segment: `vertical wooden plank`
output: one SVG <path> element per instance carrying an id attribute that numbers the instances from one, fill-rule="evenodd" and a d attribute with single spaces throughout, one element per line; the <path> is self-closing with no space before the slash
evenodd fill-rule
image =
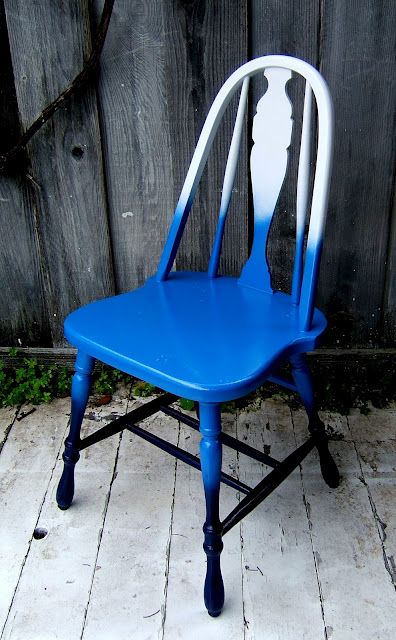
<path id="1" fill-rule="evenodd" d="M 340 487 L 330 490 L 324 483 L 320 473 L 318 456 L 315 450 L 302 464 L 302 477 L 307 519 L 309 523 L 318 578 L 321 586 L 321 598 L 327 637 L 333 640 L 353 640 L 357 638 L 385 638 L 395 632 L 396 605 L 394 588 L 384 565 L 383 551 L 365 483 L 345 416 L 341 424 L 330 422 L 330 433 L 334 429 L 347 437 L 331 443 L 331 450 L 339 467 L 341 478 Z M 303 411 L 292 411 L 297 442 L 301 442 L 308 421 Z M 325 424 L 329 423 L 327 416 L 323 416 Z"/>
<path id="2" fill-rule="evenodd" d="M 166 14 L 166 30 L 172 35 L 166 48 L 168 72 L 167 96 L 170 121 L 171 151 L 174 171 L 175 199 L 182 185 L 198 137 L 211 104 L 222 84 L 234 70 L 248 59 L 247 1 L 235 2 L 227 0 L 221 3 L 203 2 L 172 2 Z M 225 116 L 221 125 L 188 222 L 177 259 L 177 267 L 206 270 L 217 222 L 224 173 L 238 102 L 237 96 Z M 248 206 L 246 138 L 242 144 L 231 204 L 226 226 L 222 257 L 220 261 L 220 272 L 238 274 L 247 256 L 247 214 Z"/>
<path id="3" fill-rule="evenodd" d="M 33 638 L 56 638 L 63 640 L 81 637 L 101 540 L 101 531 L 105 520 L 115 468 L 120 437 L 116 436 L 84 451 L 76 468 L 76 490 L 73 504 L 67 512 L 58 509 L 55 497 L 63 462 L 58 454 L 66 424 L 63 411 L 58 414 L 52 403 L 49 407 L 42 407 L 33 416 L 37 429 L 27 433 L 23 456 L 27 461 L 26 468 L 21 470 L 21 454 L 16 452 L 7 457 L 10 478 L 8 490 L 12 490 L 12 478 L 17 476 L 18 498 L 14 495 L 3 521 L 8 528 L 4 551 L 13 549 L 12 559 L 19 558 L 18 586 L 10 607 L 2 638 L 9 640 L 23 640 L 27 635 Z M 111 412 L 121 415 L 126 412 L 127 400 L 118 399 L 99 411 L 89 412 L 83 423 L 82 437 L 96 430 Z M 49 532 L 42 540 L 31 537 L 36 526 Z M 69 410 L 70 399 L 57 402 L 59 409 L 66 404 Z M 63 431 L 59 432 L 59 420 L 63 418 Z M 16 524 L 11 530 L 10 521 Z M 34 437 L 34 446 L 29 442 Z M 13 546 L 13 539 L 19 544 Z M 25 548 L 21 547 L 24 538 Z"/>
<path id="4" fill-rule="evenodd" d="M 166 609 L 167 575 L 168 556 L 171 543 L 174 489 L 176 477 L 176 463 L 170 456 L 130 433 L 124 432 L 119 454 L 117 469 L 103 533 L 87 614 L 86 622 L 82 636 L 86 640 L 114 638 L 125 640 L 132 638 L 161 638 Z M 143 427 L 176 444 L 178 439 L 178 423 L 167 416 L 156 415 L 144 421 Z"/>
<path id="5" fill-rule="evenodd" d="M 281 54 L 299 57 L 316 66 L 318 62 L 318 38 L 320 19 L 320 3 L 315 0 L 295 0 L 285 3 L 274 0 L 252 0 L 249 21 L 251 49 L 250 58 L 271 54 Z M 299 141 L 304 90 L 302 81 L 291 80 L 288 84 L 287 90 L 291 97 L 293 105 L 293 116 L 294 122 L 291 147 L 289 151 L 289 164 L 286 179 L 277 204 L 270 233 L 267 253 L 271 271 L 273 286 L 290 292 L 295 240 L 296 208 L 296 187 L 298 160 L 298 150 L 297 145 Z M 263 94 L 266 84 L 263 78 L 257 78 L 252 84 L 251 118 L 254 116 L 257 101 Z"/>
<path id="6" fill-rule="evenodd" d="M 0 237 L 0 269 L 2 276 L 0 306 L 0 343 L 4 346 L 52 346 L 52 338 L 49 323 L 39 244 L 37 240 L 35 218 L 37 210 L 32 190 L 24 178 L 12 176 L 0 176 L 0 217 L 3 222 Z"/>
<path id="7" fill-rule="evenodd" d="M 304 638 L 311 640 L 326 637 L 321 608 L 320 591 L 315 570 L 315 563 L 304 506 L 300 474 L 298 468 L 267 500 L 241 522 L 241 537 L 243 541 L 243 582 L 245 629 L 245 640 L 259 640 L 264 637 L 273 638 Z M 258 411 L 242 412 L 238 420 L 238 437 L 258 449 L 263 450 L 280 461 L 295 449 L 290 411 L 285 404 L 269 400 L 264 403 Z M 254 487 L 271 470 L 263 465 L 244 456 L 239 456 L 240 479 Z"/>
<path id="8" fill-rule="evenodd" d="M 384 292 L 381 333 L 385 343 L 393 347 L 396 343 L 396 159 L 395 162 L 395 179 L 393 198 L 393 206 L 391 212 L 389 238 L 386 263 L 386 274 Z"/>
<path id="9" fill-rule="evenodd" d="M 34 203 L 31 199 L 31 189 L 22 175 L 17 175 L 15 171 L 0 175 L 0 263 L 1 283 L 0 310 L 0 344 L 6 346 L 17 345 L 32 346 L 43 344 L 50 346 L 51 342 L 40 263 L 35 234 L 34 213 Z M 3 0 L 0 1 L 0 154 L 4 153 L 15 144 L 20 132 L 18 113 Z"/>
<path id="10" fill-rule="evenodd" d="M 378 536 L 382 547 L 384 565 L 391 581 L 396 589 L 396 568 L 395 564 L 396 552 L 396 513 L 394 507 L 396 503 L 396 441 L 395 437 L 396 415 L 396 409 L 382 410 L 372 409 L 367 416 L 363 416 L 357 411 L 353 411 L 347 418 L 349 426 L 359 460 L 362 481 L 366 487 L 372 512 L 377 526 Z M 396 616 L 394 623 L 396 630 Z"/>
<path id="11" fill-rule="evenodd" d="M 0 410 L 0 454 L 6 441 L 13 424 L 14 424 L 18 409 L 14 407 L 1 407 Z"/>
<path id="12" fill-rule="evenodd" d="M 55 467 L 57 457 L 65 435 L 70 407 L 70 399 L 53 401 L 50 406 L 39 406 L 36 411 L 22 421 L 15 423 L 1 453 L 0 462 L 0 490 L 1 494 L 0 541 L 0 635 L 7 619 L 23 567 L 32 542 L 33 531 Z"/>
<path id="13" fill-rule="evenodd" d="M 113 292 L 112 270 L 101 157 L 100 140 L 94 90 L 91 88 L 68 102 L 32 140 L 28 147 L 31 164 L 31 172 L 37 200 L 37 226 L 42 247 L 42 257 L 53 342 L 58 345 L 63 343 L 63 319 L 68 312 L 80 305 Z M 79 0 L 63 3 L 26 3 L 21 0 L 5 0 L 5 5 L 19 111 L 23 127 L 28 126 L 44 107 L 62 91 L 81 69 L 91 47 L 87 4 Z"/>
<path id="14" fill-rule="evenodd" d="M 101 76 L 99 89 L 106 162 L 106 170 L 117 283 L 118 290 L 125 290 L 140 284 L 155 271 L 177 200 L 204 117 L 217 90 L 230 72 L 246 59 L 245 3 L 228 3 L 221 7 L 216 3 L 153 2 L 142 4 L 131 3 L 124 0 L 116 3 L 101 63 Z M 224 168 L 212 163 L 209 181 L 204 187 L 204 196 L 198 198 L 197 217 L 189 226 L 178 263 L 179 267 L 206 268 L 209 253 L 208 228 L 213 238 Z M 243 252 L 246 206 L 246 192 L 236 193 L 235 213 L 230 215 L 230 238 L 226 239 L 227 262 L 234 272 Z M 220 154 L 223 160 L 226 152 L 224 139 L 220 143 Z M 234 36 L 236 29 L 242 35 L 236 41 Z M 98 14 L 100 2 L 95 5 Z"/>
<path id="15" fill-rule="evenodd" d="M 323 3 L 321 39 L 321 69 L 329 83 L 335 106 L 335 159 L 330 202 L 327 237 L 332 240 L 325 245 L 321 282 L 321 301 L 334 315 L 333 321 L 340 325 L 333 338 L 339 343 L 370 345 L 378 341 L 382 311 L 394 173 L 396 124 L 396 85 L 394 81 L 396 5 L 392 0 L 380 2 L 365 0 L 356 4 L 336 0 Z"/>
<path id="16" fill-rule="evenodd" d="M 167 4 L 157 0 L 147 3 L 137 3 L 126 0 L 118 0 L 115 4 L 105 46 L 102 53 L 99 89 L 102 128 L 117 290 L 122 291 L 138 286 L 155 271 L 173 208 L 173 159 L 170 152 L 169 119 L 167 96 L 168 73 L 165 64 L 165 51 L 172 41 L 172 35 L 165 32 L 163 22 L 163 13 Z M 94 5 L 96 18 L 100 10 L 102 2 L 96 1 Z"/>

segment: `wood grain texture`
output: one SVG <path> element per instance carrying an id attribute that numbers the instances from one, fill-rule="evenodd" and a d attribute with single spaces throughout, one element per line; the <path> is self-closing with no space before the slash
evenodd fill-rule
<path id="1" fill-rule="evenodd" d="M 9 618 L 9 612 L 20 578 L 26 557 L 34 541 L 32 537 L 38 518 L 65 434 L 70 408 L 69 398 L 55 401 L 51 406 L 40 406 L 31 416 L 20 422 L 16 421 L 1 452 L 0 467 L 0 490 L 2 496 L 0 526 L 1 543 L 0 548 L 0 634 Z M 23 616 L 19 616 L 15 626 L 23 622 Z M 22 409 L 27 412 L 30 407 L 26 406 Z"/>
<path id="2" fill-rule="evenodd" d="M 335 108 L 335 159 L 329 209 L 329 221 L 322 265 L 321 292 L 320 300 L 333 317 L 331 322 L 339 325 L 336 338 L 339 343 L 375 344 L 380 336 L 389 229 L 393 195 L 393 184 L 396 153 L 396 88 L 394 68 L 396 44 L 395 28 L 396 4 L 390 0 L 378 3 L 365 0 L 356 4 L 337 0 L 323 4 L 321 56 L 321 69 L 330 86 Z"/>
<path id="3" fill-rule="evenodd" d="M 31 190 L 24 179 L 14 174 L 0 175 L 0 263 L 1 283 L 0 310 L 0 344 L 9 346 L 22 344 L 26 345 L 51 344 L 48 322 L 48 311 L 46 307 L 38 249 L 35 234 L 34 216 L 32 211 L 33 203 L 30 198 Z M 5 18 L 4 3 L 0 3 L 0 153 L 4 153 L 16 142 L 20 129 L 8 37 Z"/>
<path id="4" fill-rule="evenodd" d="M 395 590 L 386 568 L 383 547 L 368 490 L 364 467 L 362 467 L 345 417 L 340 417 L 338 426 L 323 413 L 322 418 L 326 425 L 330 422 L 330 431 L 334 432 L 335 425 L 339 440 L 330 444 L 331 450 L 339 467 L 342 480 L 338 489 L 329 491 L 320 476 L 318 459 L 315 451 L 303 462 L 301 474 L 305 503 L 321 596 L 323 618 L 327 632 L 327 637 L 336 640 L 353 640 L 364 635 L 384 639 L 396 631 L 396 611 Z M 293 411 L 293 422 L 297 443 L 301 442 L 308 422 L 302 411 Z M 366 420 L 359 418 L 359 430 L 364 432 Z M 386 494 L 382 493 L 382 501 Z"/>
<path id="5" fill-rule="evenodd" d="M 297 0 L 287 3 L 281 3 L 276 0 L 254 0 L 251 4 L 249 25 L 251 47 L 250 58 L 271 54 L 281 54 L 299 57 L 316 66 L 318 59 L 318 38 L 320 19 L 320 3 L 315 0 Z M 304 83 L 300 80 L 294 79 L 288 83 L 287 91 L 292 101 L 294 122 L 291 146 L 289 152 L 289 162 L 285 182 L 278 201 L 269 235 L 267 254 L 271 270 L 272 283 L 275 288 L 287 291 L 291 289 L 292 270 L 295 242 L 296 210 L 296 189 L 299 154 L 299 143 L 301 132 L 301 122 L 304 94 Z M 252 84 L 251 118 L 254 118 L 254 108 L 257 101 L 262 95 L 266 85 L 264 79 L 258 77 Z"/>
<path id="6" fill-rule="evenodd" d="M 13 425 L 15 421 L 16 416 L 18 412 L 18 409 L 14 407 L 1 407 L 0 410 L 0 454 L 1 452 L 10 432 Z"/>
<path id="7" fill-rule="evenodd" d="M 229 0 L 219 3 L 193 0 L 192 2 L 171 2 L 166 15 L 166 31 L 172 34 L 172 45 L 167 47 L 167 97 L 170 120 L 170 136 L 174 183 L 174 198 L 175 202 L 184 180 L 198 137 L 211 104 L 222 84 L 234 70 L 248 59 L 247 36 L 247 1 L 235 3 Z M 177 269 L 206 269 L 216 229 L 225 167 L 238 104 L 238 96 L 235 96 L 223 119 L 204 173 L 176 260 Z M 226 224 L 219 273 L 238 274 L 247 256 L 247 210 L 248 206 L 247 183 L 247 162 L 246 143 L 243 138 L 230 208 Z"/>
<path id="8" fill-rule="evenodd" d="M 53 344 L 63 344 L 63 320 L 66 314 L 80 305 L 109 294 L 113 291 L 111 259 L 101 159 L 100 139 L 94 92 L 90 90 L 83 96 L 75 97 L 49 121 L 28 145 L 37 208 L 35 212 L 37 229 L 41 248 L 41 265 L 44 272 L 47 301 Z M 5 5 L 18 104 L 22 124 L 25 128 L 49 102 L 58 95 L 80 70 L 90 49 L 89 18 L 85 4 L 79 0 L 66 3 L 25 3 L 21 0 L 6 0 Z"/>
<path id="9" fill-rule="evenodd" d="M 321 609 L 320 594 L 315 573 L 315 563 L 310 541 L 308 521 L 306 521 L 301 482 L 297 468 L 274 493 L 240 523 L 242 547 L 244 614 L 246 622 L 245 640 L 258 640 L 262 638 L 285 638 L 290 637 L 314 640 L 325 637 Z M 290 411 L 284 403 L 269 400 L 262 404 L 259 410 L 242 412 L 238 418 L 238 438 L 263 451 L 268 452 L 278 460 L 282 460 L 295 449 Z M 269 472 L 269 468 L 244 456 L 239 456 L 240 479 L 254 487 Z"/>
<path id="10" fill-rule="evenodd" d="M 166 607 L 169 556 L 172 538 L 173 496 L 176 479 L 176 460 L 131 433 L 124 431 L 120 447 L 117 468 L 97 562 L 100 570 L 95 573 L 84 633 L 84 640 L 105 640 L 112 637 L 122 640 L 143 636 L 147 638 L 162 638 Z M 176 421 L 157 413 L 143 422 L 142 427 L 176 444 L 178 440 L 179 427 Z"/>
<path id="11" fill-rule="evenodd" d="M 62 464 L 59 455 L 67 420 L 70 404 L 69 399 L 60 401 L 53 408 L 48 420 L 45 414 L 52 410 L 41 406 L 37 412 L 19 424 L 26 434 L 24 440 L 19 436 L 18 444 L 26 443 L 21 452 L 3 450 L 1 464 L 8 470 L 18 492 L 15 497 L 21 506 L 27 501 L 29 508 L 20 508 L 15 524 L 19 525 L 18 538 L 12 530 L 8 532 L 5 550 L 11 546 L 7 540 L 17 539 L 13 555 L 13 571 L 18 570 L 18 580 L 16 593 L 11 605 L 3 636 L 9 640 L 21 640 L 28 635 L 33 638 L 57 638 L 61 640 L 81 638 L 86 616 L 86 609 L 96 568 L 97 556 L 101 541 L 101 532 L 105 522 L 117 457 L 119 437 L 112 438 L 82 453 L 76 473 L 76 496 L 72 507 L 66 511 L 59 511 L 55 499 L 56 487 L 60 477 Z M 109 409 L 107 407 L 92 413 L 92 418 L 83 421 L 83 437 L 94 431 Z M 127 400 L 119 400 L 112 404 L 112 410 L 119 415 L 125 413 Z M 46 529 L 49 533 L 43 540 L 31 538 L 35 527 Z M 21 454 L 28 462 L 23 470 L 17 468 L 21 466 Z M 66 598 L 63 590 L 66 585 L 68 589 Z M 20 603 L 25 601 L 30 604 L 26 607 Z M 27 492 L 28 480 L 31 486 Z M 10 522 L 10 516 L 3 521 Z"/>
<path id="12" fill-rule="evenodd" d="M 352 2 L 317 0 L 262 0 L 242 1 L 154 0 L 148 3 L 117 0 L 102 57 L 99 82 L 100 134 L 94 88 L 75 98 L 35 136 L 28 148 L 27 166 L 16 176 L 0 177 L 0 265 L 2 293 L 0 301 L 0 344 L 35 346 L 63 345 L 63 315 L 87 301 L 139 285 L 155 271 L 172 215 L 197 139 L 212 100 L 228 75 L 245 60 L 272 53 L 296 55 L 321 68 L 335 101 L 336 133 L 335 161 L 318 302 L 330 321 L 327 346 L 396 346 L 396 226 L 395 191 L 396 89 L 394 78 L 396 5 L 392 0 Z M 16 140 L 19 127 L 18 108 L 25 129 L 43 107 L 63 89 L 81 69 L 91 47 L 89 6 L 94 27 L 104 0 L 26 3 L 21 0 L 0 0 L 0 117 L 2 121 L 0 152 Z M 216 224 L 223 176 L 237 104 L 235 96 L 216 140 L 176 262 L 176 268 L 206 269 Z M 290 291 L 295 239 L 295 183 L 298 155 L 291 150 L 287 175 L 270 232 L 268 255 L 274 287 Z M 219 272 L 238 274 L 248 254 L 247 217 L 252 228 L 253 211 L 248 185 L 248 152 L 251 146 L 245 130 Z M 257 98 L 262 96 L 266 83 L 261 77 L 252 83 L 249 121 L 253 118 Z M 287 84 L 292 100 L 302 98 L 302 86 L 294 80 Z M 295 122 L 292 145 L 300 140 L 299 115 L 302 102 L 293 115 Z M 102 168 L 102 143 L 106 175 Z M 8 44 L 5 15 L 10 39 Z"/>
<path id="13" fill-rule="evenodd" d="M 209 620 L 202 601 L 202 581 L 205 568 L 201 526 L 204 515 L 203 491 L 199 473 L 134 436 L 124 433 L 118 450 L 118 436 L 84 451 L 77 467 L 77 494 L 73 507 L 65 513 L 56 508 L 55 493 L 61 467 L 58 457 L 70 410 L 69 399 L 42 406 L 22 421 L 16 420 L 0 455 L 1 510 L 0 625 L 10 611 L 2 640 L 74 639 L 193 640 L 204 638 L 244 640 L 276 639 L 383 640 L 396 636 L 396 599 L 389 568 L 394 568 L 395 544 L 395 410 L 374 410 L 366 418 L 356 409 L 348 418 L 335 414 L 320 414 L 337 441 L 330 443 L 344 475 L 339 489 L 330 491 L 322 481 L 315 452 L 304 460 L 301 474 L 297 469 L 280 488 L 224 538 L 223 566 L 228 604 L 217 621 Z M 295 447 L 289 410 L 282 402 L 270 400 L 253 409 L 223 415 L 224 430 L 281 457 Z M 148 428 L 197 454 L 199 435 L 178 425 L 166 417 L 147 419 Z M 262 477 L 261 465 L 225 447 L 223 470 L 253 483 Z M 90 407 L 83 427 L 86 435 L 126 410 L 126 401 L 118 398 L 105 408 Z M 308 435 L 305 412 L 292 410 L 294 435 L 299 442 Z M 234 490 L 222 486 L 222 513 L 233 506 L 239 497 Z M 48 529 L 48 535 L 39 541 L 31 537 L 36 526 Z M 0 411 L 0 427 L 9 424 L 12 414 Z"/>
<path id="14" fill-rule="evenodd" d="M 386 268 L 386 273 L 384 291 L 383 305 L 381 323 L 381 333 L 384 344 L 396 345 L 396 160 L 395 162 L 394 188 L 393 199 L 393 206 L 390 215 L 390 221 L 389 238 L 387 251 Z"/>
<path id="15" fill-rule="evenodd" d="M 101 69 L 98 92 L 101 105 L 101 119 L 113 248 L 117 290 L 122 291 L 134 288 L 155 272 L 173 210 L 173 172 L 169 133 L 169 114 L 166 94 L 169 81 L 165 64 L 165 50 L 172 45 L 172 34 L 166 33 L 163 22 L 164 3 L 159 0 L 147 3 L 132 3 L 127 0 L 120 0 L 115 3 L 113 14 L 101 60 Z M 99 15 L 101 3 L 95 2 L 95 18 Z"/>
<path id="16" fill-rule="evenodd" d="M 0 310 L 0 343 L 5 346 L 33 346 L 45 344 L 49 346 L 52 344 L 48 314 L 35 221 L 36 206 L 29 186 L 24 179 L 10 176 L 0 176 L 0 217 L 2 221 L 0 239 L 0 261 L 1 283 Z"/>

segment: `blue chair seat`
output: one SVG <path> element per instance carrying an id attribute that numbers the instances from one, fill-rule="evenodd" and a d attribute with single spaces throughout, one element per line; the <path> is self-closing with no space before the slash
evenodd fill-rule
<path id="1" fill-rule="evenodd" d="M 222 402 L 240 397 L 253 390 L 266 379 L 276 362 L 284 360 L 289 352 L 303 352 L 313 349 L 326 324 L 323 314 L 316 309 L 310 331 L 302 332 L 299 325 L 298 307 L 292 304 L 290 295 L 279 293 L 267 293 L 239 284 L 237 278 L 227 277 L 210 278 L 206 273 L 172 272 L 167 280 L 159 282 L 151 278 L 139 289 L 90 304 L 77 310 L 68 317 L 65 324 L 65 335 L 72 344 L 92 356 L 168 391 L 197 401 Z"/>

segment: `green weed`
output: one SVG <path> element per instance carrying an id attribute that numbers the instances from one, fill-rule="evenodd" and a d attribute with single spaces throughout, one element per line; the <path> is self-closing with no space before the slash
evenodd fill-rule
<path id="1" fill-rule="evenodd" d="M 60 367 L 56 365 L 49 365 L 40 364 L 35 358 L 24 358 L 19 366 L 14 368 L 5 366 L 3 361 L 0 361 L 0 406 L 7 406 L 18 405 L 28 401 L 33 404 L 48 403 L 55 397 L 63 397 L 69 395 L 70 391 L 70 373 L 66 367 Z M 16 356 L 15 352 L 11 354 Z"/>

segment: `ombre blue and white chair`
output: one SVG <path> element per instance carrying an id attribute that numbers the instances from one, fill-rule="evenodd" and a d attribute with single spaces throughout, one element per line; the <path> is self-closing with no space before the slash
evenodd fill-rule
<path id="1" fill-rule="evenodd" d="M 204 594 L 206 607 L 212 617 L 220 614 L 225 599 L 220 563 L 224 535 L 278 486 L 314 447 L 318 449 L 323 478 L 331 488 L 339 485 L 337 467 L 329 454 L 327 437 L 315 407 L 312 383 L 305 357 L 306 351 L 314 349 L 327 324 L 324 315 L 314 306 L 326 213 L 332 155 L 333 114 L 328 88 L 321 75 L 306 62 L 290 57 L 274 55 L 252 60 L 235 71 L 220 90 L 209 112 L 192 159 L 156 275 L 136 290 L 90 304 L 72 313 L 65 321 L 65 335 L 78 352 L 72 386 L 72 412 L 70 432 L 65 442 L 64 469 L 56 497 L 60 508 L 67 509 L 72 502 L 74 490 L 74 468 L 81 450 L 124 429 L 131 431 L 202 471 L 206 508 L 203 546 L 208 558 Z M 281 462 L 225 434 L 221 430 L 220 403 L 241 398 L 269 380 L 298 392 L 308 414 L 310 438 Z M 207 272 L 176 272 L 171 269 L 211 146 L 223 114 L 233 95 L 239 91 L 240 98 L 225 172 L 217 230 Z M 250 255 L 239 277 L 218 276 L 218 268 L 224 228 L 234 182 L 251 77 L 265 74 L 268 88 L 258 103 L 253 123 L 250 165 L 254 210 L 254 236 Z M 295 260 L 290 294 L 273 290 L 266 255 L 268 235 L 275 207 L 285 178 L 293 128 L 292 106 L 285 88 L 293 73 L 302 76 L 306 83 L 299 151 L 299 164 L 294 211 L 296 219 Z M 84 439 L 80 440 L 80 428 L 89 394 L 91 376 L 95 358 L 161 388 L 165 393 Z M 149 433 L 136 424 L 157 411 L 162 411 L 199 430 L 202 434 L 200 459 Z M 221 471 L 223 443 L 273 468 L 255 488 L 251 488 Z M 222 522 L 219 516 L 219 493 L 222 480 L 246 495 Z M 170 406 L 179 396 L 194 400 L 199 408 L 198 421 Z M 290 362 L 293 381 L 278 376 L 278 369 L 285 362 Z M 316 102 L 318 132 L 312 137 L 313 107 Z M 316 139 L 316 163 L 311 163 L 311 148 Z M 309 217 L 309 229 L 305 244 L 305 232 Z"/>

